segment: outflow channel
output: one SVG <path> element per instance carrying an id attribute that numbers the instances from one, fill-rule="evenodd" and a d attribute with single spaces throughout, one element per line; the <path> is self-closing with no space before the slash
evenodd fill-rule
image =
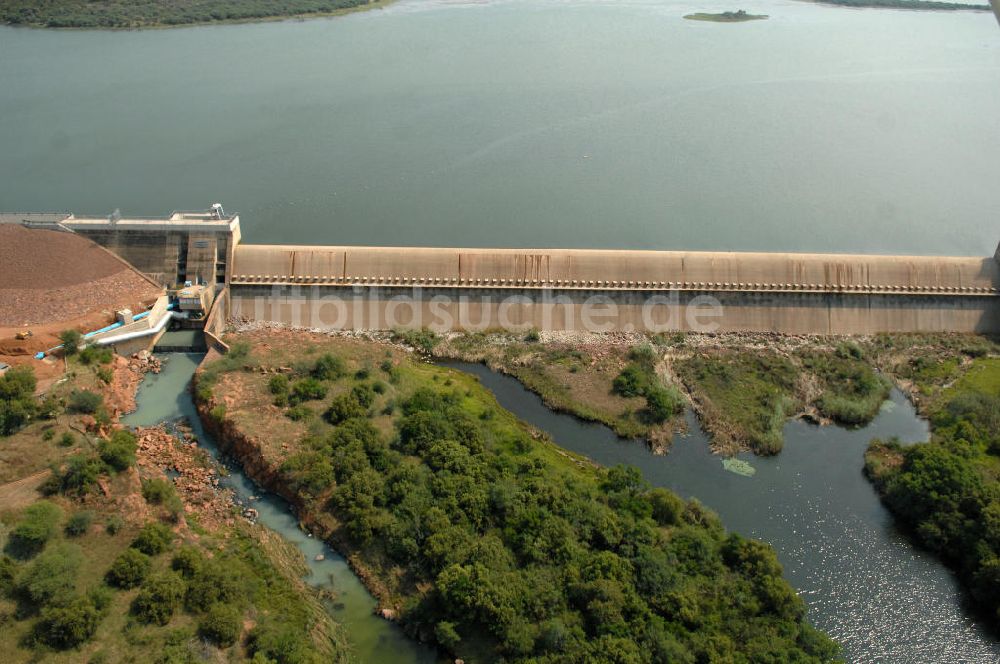
<path id="1" fill-rule="evenodd" d="M 137 410 L 122 419 L 127 426 L 153 426 L 160 423 L 187 420 L 195 433 L 200 446 L 225 464 L 230 474 L 223 482 L 235 491 L 238 498 L 258 510 L 260 523 L 278 533 L 301 550 L 309 567 L 307 582 L 316 587 L 332 590 L 335 599 L 326 606 L 334 619 L 345 627 L 345 632 L 356 660 L 368 664 L 429 664 L 438 660 L 432 650 L 406 637 L 398 626 L 374 615 L 375 601 L 349 567 L 344 558 L 324 543 L 302 531 L 288 504 L 280 498 L 263 492 L 243 473 L 239 465 L 222 459 L 215 440 L 203 429 L 188 388 L 194 373 L 203 356 L 199 354 L 167 353 L 157 355 L 164 362 L 161 374 L 147 374 L 137 394 Z"/>

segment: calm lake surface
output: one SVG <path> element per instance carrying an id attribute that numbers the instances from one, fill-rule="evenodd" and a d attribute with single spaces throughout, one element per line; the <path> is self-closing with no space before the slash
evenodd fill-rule
<path id="1" fill-rule="evenodd" d="M 245 237 L 254 242 L 607 247 L 826 251 L 990 255 L 996 246 L 1000 190 L 1000 31 L 990 13 L 857 10 L 784 0 L 759 0 L 745 8 L 770 20 L 727 25 L 682 20 L 688 12 L 733 10 L 732 3 L 653 0 L 403 0 L 384 9 L 331 19 L 132 32 L 0 30 L 0 209 L 163 214 L 173 209 L 203 209 L 216 200 L 241 213 Z"/>
<path id="2" fill-rule="evenodd" d="M 897 390 L 870 426 L 855 430 L 813 426 L 797 420 L 786 424 L 784 450 L 776 457 L 739 456 L 755 466 L 756 474 L 750 478 L 724 471 L 720 458 L 709 453 L 709 439 L 689 412 L 689 434 L 676 440 L 667 456 L 654 456 L 643 442 L 620 439 L 607 428 L 551 411 L 517 381 L 478 364 L 447 362 L 441 364 L 474 374 L 496 396 L 500 404 L 524 420 L 551 434 L 557 445 L 587 456 L 602 465 L 630 464 L 639 468 L 649 483 L 670 488 L 684 497 L 695 497 L 719 513 L 728 528 L 773 544 L 784 567 L 785 575 L 807 603 L 811 622 L 841 643 L 847 663 L 984 663 L 1000 661 L 1000 642 L 962 608 L 962 594 L 954 576 L 932 556 L 913 547 L 894 527 L 892 518 L 862 474 L 864 450 L 871 438 L 896 436 L 909 443 L 927 440 L 929 428 Z"/>

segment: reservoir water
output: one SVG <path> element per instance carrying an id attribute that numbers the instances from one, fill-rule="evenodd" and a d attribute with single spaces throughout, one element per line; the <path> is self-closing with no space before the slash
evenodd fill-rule
<path id="1" fill-rule="evenodd" d="M 928 439 L 927 425 L 897 390 L 870 426 L 854 430 L 789 422 L 784 429 L 785 444 L 781 454 L 768 458 L 740 455 L 757 470 L 752 478 L 724 471 L 720 458 L 709 453 L 709 439 L 689 412 L 687 435 L 677 438 L 668 456 L 654 456 L 642 441 L 622 440 L 604 426 L 584 422 L 568 415 L 553 412 L 517 381 L 478 364 L 444 362 L 448 366 L 476 375 L 495 395 L 501 405 L 525 421 L 549 433 L 557 445 L 584 455 L 605 466 L 628 464 L 638 467 L 651 484 L 670 488 L 685 497 L 694 497 L 719 513 L 728 529 L 769 542 L 776 549 L 787 578 L 807 603 L 809 620 L 841 643 L 847 663 L 987 663 L 1000 661 L 1000 641 L 963 608 L 963 595 L 953 575 L 931 555 L 915 548 L 893 525 L 892 518 L 862 474 L 864 450 L 871 438 L 896 436 L 910 443 Z"/>
<path id="2" fill-rule="evenodd" d="M 301 550 L 310 569 L 306 581 L 312 585 L 333 592 L 334 599 L 325 603 L 333 618 L 341 624 L 357 662 L 372 663 L 431 664 L 438 659 L 433 651 L 405 637 L 399 627 L 374 615 L 376 603 L 349 567 L 345 559 L 321 541 L 307 535 L 299 526 L 287 503 L 271 494 L 263 493 L 242 472 L 238 464 L 225 463 L 230 474 L 223 484 L 233 489 L 239 500 L 259 511 L 258 522 L 278 533 Z M 137 396 L 137 410 L 122 419 L 127 426 L 147 426 L 184 420 L 189 423 L 201 446 L 217 459 L 221 457 L 216 443 L 201 425 L 188 386 L 202 356 L 197 354 L 168 353 L 157 355 L 164 361 L 161 374 L 146 374 Z M 322 553 L 323 560 L 315 560 Z"/>
<path id="3" fill-rule="evenodd" d="M 683 14 L 737 9 L 725 0 L 402 0 L 383 9 L 330 19 L 119 32 L 0 29 L 0 209 L 163 215 L 172 209 L 203 209 L 216 200 L 241 213 L 245 238 L 252 242 L 605 247 L 992 255 L 998 240 L 995 220 L 1000 208 L 1000 31 L 990 13 L 860 10 L 787 0 L 759 0 L 741 7 L 770 19 L 733 25 L 686 21 Z"/>

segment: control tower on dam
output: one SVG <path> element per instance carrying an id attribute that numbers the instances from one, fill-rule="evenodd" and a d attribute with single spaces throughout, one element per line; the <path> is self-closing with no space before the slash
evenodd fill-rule
<path id="1" fill-rule="evenodd" d="M 990 257 L 952 257 L 728 252 L 257 245 L 242 242 L 238 215 L 226 215 L 219 204 L 206 212 L 176 212 L 163 218 L 81 217 L 70 214 L 0 213 L 0 222 L 78 232 L 106 247 L 164 285 L 195 281 L 219 288 L 216 319 L 235 318 L 323 329 L 380 329 L 422 326 L 438 330 L 528 329 L 614 331 L 769 331 L 792 334 L 867 334 L 881 332 L 935 332 L 1000 333 L 1000 250 Z"/>

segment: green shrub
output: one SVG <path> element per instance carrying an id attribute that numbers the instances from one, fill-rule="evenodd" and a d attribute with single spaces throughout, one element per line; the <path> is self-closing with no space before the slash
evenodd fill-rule
<path id="1" fill-rule="evenodd" d="M 135 435 L 125 430 L 116 430 L 109 440 L 102 440 L 98 446 L 100 458 L 109 466 L 116 471 L 124 471 L 136 462 L 135 454 L 137 449 L 137 441 Z"/>
<path id="2" fill-rule="evenodd" d="M 37 556 L 18 579 L 16 585 L 20 594 L 36 606 L 64 603 L 73 593 L 75 589 L 77 574 L 83 558 L 81 550 L 77 545 L 61 543 L 52 546 Z"/>
<path id="3" fill-rule="evenodd" d="M 89 598 L 77 597 L 60 606 L 47 607 L 42 610 L 40 619 L 34 630 L 34 637 L 39 641 L 57 650 L 64 650 L 76 647 L 93 637 L 101 620 L 101 613 Z"/>
<path id="4" fill-rule="evenodd" d="M 38 412 L 38 404 L 34 397 L 36 382 L 33 370 L 26 366 L 10 368 L 0 379 L 0 435 L 5 436 L 12 434 L 27 424 Z"/>
<path id="5" fill-rule="evenodd" d="M 86 494 L 97 481 L 100 476 L 107 471 L 107 467 L 102 460 L 91 454 L 76 454 L 68 458 L 64 467 L 53 467 L 51 475 L 41 487 L 43 492 L 49 495 L 59 493 L 81 495 Z"/>
<path id="6" fill-rule="evenodd" d="M 285 415 L 290 419 L 294 421 L 301 421 L 306 420 L 312 417 L 315 413 L 309 407 L 301 404 L 289 408 L 285 411 Z"/>
<path id="7" fill-rule="evenodd" d="M 43 500 L 35 503 L 26 508 L 23 514 L 11 533 L 8 546 L 12 553 L 20 557 L 28 557 L 39 552 L 56 533 L 63 516 L 62 510 L 56 505 L 48 501 Z"/>
<path id="8" fill-rule="evenodd" d="M 120 554 L 113 562 L 106 575 L 106 579 L 109 584 L 118 588 L 127 589 L 140 585 L 147 576 L 151 568 L 151 560 L 149 556 L 134 548 L 129 548 Z"/>
<path id="9" fill-rule="evenodd" d="M 86 533 L 93 522 L 94 517 L 93 512 L 84 510 L 74 513 L 69 519 L 65 527 L 66 534 L 72 537 L 80 536 Z"/>
<path id="10" fill-rule="evenodd" d="M 70 432 L 65 432 L 60 438 L 58 444 L 62 447 L 73 447 L 76 443 L 76 439 L 74 435 Z"/>
<path id="11" fill-rule="evenodd" d="M 271 394 L 276 395 L 288 395 L 290 384 L 288 377 L 284 374 L 272 375 L 268 382 L 268 388 Z"/>
<path id="12" fill-rule="evenodd" d="M 113 370 L 108 367 L 97 367 L 96 374 L 99 380 L 106 384 L 110 384 L 114 377 Z"/>
<path id="13" fill-rule="evenodd" d="M 318 358 L 310 374 L 318 380 L 336 380 L 346 375 L 347 371 L 346 366 L 342 359 L 329 353 L 327 353 Z"/>
<path id="14" fill-rule="evenodd" d="M 147 579 L 141 588 L 132 605 L 132 611 L 139 621 L 144 623 L 164 625 L 168 623 L 184 597 L 186 586 L 184 580 L 177 574 L 173 572 L 163 572 Z"/>
<path id="15" fill-rule="evenodd" d="M 75 355 L 80 351 L 80 346 L 82 342 L 83 338 L 80 332 L 74 329 L 63 330 L 58 336 L 62 344 L 62 352 L 67 357 Z"/>
<path id="16" fill-rule="evenodd" d="M 162 523 L 158 522 L 149 522 L 143 526 L 131 546 L 148 555 L 157 555 L 167 550 L 172 542 L 174 536 L 169 527 Z"/>
<path id="17" fill-rule="evenodd" d="M 296 382 L 292 387 L 289 399 L 289 403 L 296 405 L 305 401 L 324 399 L 327 393 L 327 387 L 319 379 L 309 377 Z"/>
<path id="18" fill-rule="evenodd" d="M 191 579 L 199 573 L 205 563 L 205 558 L 199 550 L 190 546 L 184 546 L 176 553 L 171 562 L 171 568 L 179 573 L 186 579 Z"/>
<path id="19" fill-rule="evenodd" d="M 240 572 L 230 564 L 217 558 L 202 560 L 188 584 L 186 604 L 189 609 L 195 611 L 206 611 L 213 605 L 218 603 L 230 605 L 242 604 L 247 591 L 245 577 L 241 576 Z"/>
<path id="20" fill-rule="evenodd" d="M 74 390 L 71 394 L 69 400 L 68 407 L 71 412 L 87 414 L 96 414 L 103 405 L 103 395 L 86 390 Z"/>
<path id="21" fill-rule="evenodd" d="M 661 387 L 651 387 L 646 392 L 646 412 L 651 420 L 656 423 L 661 423 L 682 412 L 684 408 L 684 400 L 680 392 L 671 386 L 667 388 Z"/>
<path id="22" fill-rule="evenodd" d="M 614 393 L 627 398 L 641 396 L 645 393 L 649 383 L 648 373 L 636 364 L 630 364 L 613 380 L 612 389 Z"/>
<path id="23" fill-rule="evenodd" d="M 79 360 L 83 365 L 99 364 L 106 365 L 112 362 L 114 355 L 112 349 L 106 346 L 96 346 L 92 345 L 86 347 L 79 352 Z"/>
<path id="24" fill-rule="evenodd" d="M 161 478 L 142 479 L 142 494 L 147 503 L 159 505 L 164 503 L 177 495 L 175 487 L 171 481 Z"/>
<path id="25" fill-rule="evenodd" d="M 540 341 L 540 334 L 537 329 L 533 328 L 526 333 L 524 340 L 529 343 L 536 343 Z"/>
<path id="26" fill-rule="evenodd" d="M 676 494 L 664 488 L 655 488 L 647 493 L 647 498 L 652 507 L 652 517 L 661 525 L 668 526 L 678 524 L 687 504 Z"/>
<path id="27" fill-rule="evenodd" d="M 105 523 L 105 530 L 110 535 L 116 535 L 124 526 L 124 521 L 121 516 L 117 514 L 113 514 L 108 517 Z"/>
<path id="28" fill-rule="evenodd" d="M 199 635 L 220 647 L 225 648 L 235 643 L 242 629 L 242 617 L 240 612 L 232 606 L 217 603 L 211 606 L 198 623 L 198 631 Z"/>
<path id="29" fill-rule="evenodd" d="M 397 329 L 392 332 L 391 339 L 397 343 L 402 343 L 422 352 L 427 355 L 431 354 L 435 346 L 439 343 L 440 339 L 437 334 L 430 330 L 426 329 L 415 330 Z"/>
<path id="30" fill-rule="evenodd" d="M 454 651 L 460 642 L 461 638 L 455 628 L 455 624 L 447 621 L 440 621 L 435 627 L 435 636 L 439 643 L 450 651 Z M 537 332 L 535 332 L 536 340 L 537 342 Z"/>

